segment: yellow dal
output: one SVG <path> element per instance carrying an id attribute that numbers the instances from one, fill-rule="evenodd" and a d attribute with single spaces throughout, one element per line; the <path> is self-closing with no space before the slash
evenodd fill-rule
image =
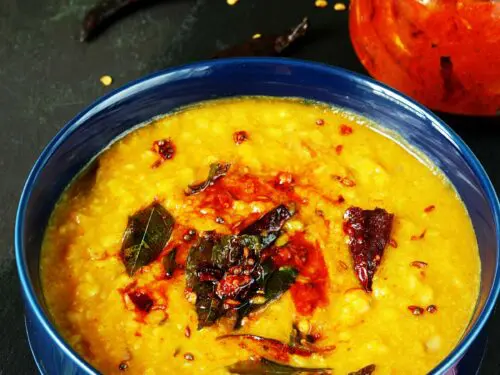
<path id="1" fill-rule="evenodd" d="M 130 284 L 131 280 L 118 256 L 128 216 L 159 198 L 178 222 L 202 230 L 224 230 L 209 214 L 202 218 L 190 205 L 183 192 L 187 185 L 206 177 L 209 163 L 222 160 L 248 167 L 251 173 L 272 177 L 281 170 L 291 172 L 332 198 L 342 194 L 347 201 L 341 205 L 332 205 L 309 191 L 296 191 L 310 201 L 286 226 L 288 231 L 303 229 L 311 241 L 319 240 L 329 272 L 329 305 L 316 310 L 310 318 L 298 316 L 289 292 L 246 324 L 238 333 L 251 333 L 287 342 L 293 321 L 306 321 L 326 337 L 318 345 L 337 345 L 336 350 L 326 355 L 316 354 L 309 358 L 292 356 L 291 363 L 296 366 L 331 367 L 335 374 L 346 374 L 373 363 L 376 367 L 375 374 L 425 374 L 439 363 L 456 345 L 469 321 L 478 295 L 480 264 L 474 231 L 464 206 L 454 190 L 439 172 L 425 165 L 399 144 L 375 131 L 366 120 L 322 105 L 305 104 L 299 101 L 261 98 L 244 98 L 235 100 L 209 102 L 162 118 L 125 136 L 102 154 L 95 185 L 89 192 L 76 194 L 71 189 L 63 195 L 53 214 L 44 239 L 41 267 L 45 296 L 54 320 L 66 340 L 92 364 L 105 374 L 118 374 L 121 361 L 129 359 L 128 374 L 227 374 L 225 366 L 250 357 L 250 352 L 239 347 L 236 341 L 216 341 L 217 336 L 231 332 L 229 325 L 223 323 L 197 331 L 195 309 L 184 296 L 185 275 L 170 281 L 153 281 L 163 272 L 159 260 L 135 275 L 139 285 L 165 283 L 168 297 L 168 320 L 162 323 L 163 312 L 151 311 L 143 324 L 125 305 L 118 290 Z M 398 248 L 387 247 L 376 275 L 371 295 L 361 291 L 345 292 L 360 285 L 352 269 L 352 261 L 342 229 L 343 212 L 352 205 L 368 209 L 381 207 L 396 215 L 392 235 L 398 244 Z M 150 150 L 154 140 L 171 138 L 177 148 L 176 156 L 155 169 L 150 168 L 159 156 Z M 248 204 L 236 202 L 233 213 L 265 212 L 271 208 L 264 203 Z M 437 313 L 415 316 L 407 309 L 411 304 L 426 307 L 432 303 L 438 307 Z M 346 187 L 332 180 L 332 175 L 351 175 L 356 182 L 356 187 Z M 246 130 L 251 138 L 239 146 L 233 142 L 233 132 Z M 320 209 L 332 224 L 329 234 L 315 209 Z M 353 127 L 353 133 L 347 136 L 339 134 L 341 123 Z M 417 260 L 429 263 L 424 271 L 409 265 Z M 410 239 L 424 231 L 426 236 L 417 242 Z M 334 148 L 341 143 L 344 151 L 338 156 Z M 436 205 L 434 212 L 423 212 L 428 205 Z M 191 337 L 185 337 L 185 326 L 191 327 Z M 194 361 L 184 359 L 185 352 L 194 355 Z M 339 268 L 339 261 L 346 263 L 350 269 Z M 316 124 L 318 118 L 324 119 L 324 127 Z"/>

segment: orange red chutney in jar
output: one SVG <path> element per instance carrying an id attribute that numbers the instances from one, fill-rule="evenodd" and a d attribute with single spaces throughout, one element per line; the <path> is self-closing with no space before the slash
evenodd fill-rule
<path id="1" fill-rule="evenodd" d="M 68 187 L 53 212 L 44 239 L 41 263 L 43 291 L 54 322 L 69 344 L 103 374 L 246 374 L 250 373 L 329 374 L 421 374 L 429 372 L 453 349 L 466 329 L 478 296 L 480 265 L 475 235 L 464 205 L 443 174 L 403 142 L 367 120 L 340 109 L 294 99 L 248 97 L 202 103 L 156 119 L 123 136 L 101 153 Z"/>
<path id="2" fill-rule="evenodd" d="M 350 30 L 352 43 L 362 63 L 372 76 L 411 96 L 432 109 L 453 113 L 473 115 L 496 115 L 500 109 L 500 2 L 492 0 L 352 0 L 350 10 Z"/>

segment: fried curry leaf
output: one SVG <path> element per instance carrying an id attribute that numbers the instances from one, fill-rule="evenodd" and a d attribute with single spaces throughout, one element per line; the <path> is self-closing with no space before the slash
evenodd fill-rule
<path id="1" fill-rule="evenodd" d="M 224 313 L 223 306 L 223 302 L 216 296 L 214 283 L 209 282 L 200 282 L 195 286 L 194 291 L 197 295 L 196 304 L 195 303 L 198 320 L 198 329 L 213 325 Z"/>
<path id="2" fill-rule="evenodd" d="M 197 243 L 190 248 L 186 263 L 186 282 L 187 288 L 193 289 L 197 282 L 197 268 L 202 264 L 211 262 L 213 247 L 220 237 L 215 231 L 208 231 L 203 233 L 202 234 Z"/>
<path id="3" fill-rule="evenodd" d="M 260 277 L 256 280 L 258 289 L 263 293 L 264 300 L 258 303 L 254 303 L 252 299 L 245 302 L 245 303 L 238 307 L 236 320 L 234 325 L 234 329 L 239 329 L 241 326 L 243 318 L 247 316 L 252 312 L 257 310 L 265 306 L 269 303 L 277 299 L 291 287 L 295 281 L 298 275 L 298 271 L 296 269 L 289 267 L 282 267 L 278 269 L 276 267 L 270 259 L 267 259 L 260 267 Z"/>
<path id="4" fill-rule="evenodd" d="M 155 202 L 146 208 L 139 211 L 129 217 L 127 227 L 124 234 L 121 250 L 121 256 L 127 272 L 130 276 L 134 275 L 136 271 L 154 261 L 159 255 L 167 243 L 171 236 L 174 224 L 174 219 L 170 213 L 160 204 Z"/>
<path id="5" fill-rule="evenodd" d="M 254 360 L 240 361 L 227 367 L 228 371 L 233 374 L 248 375 L 261 375 L 265 374 L 276 375 L 297 375 L 314 373 L 323 374 L 331 374 L 331 368 L 300 368 L 282 364 L 268 360 L 262 357 L 260 360 Z"/>
<path id="6" fill-rule="evenodd" d="M 211 259 L 213 264 L 221 268 L 226 268 L 239 262 L 243 255 L 244 248 L 252 249 L 254 255 L 259 256 L 261 248 L 261 244 L 259 238 L 253 235 L 228 236 L 230 235 L 221 237 L 220 241 L 214 246 Z"/>
<path id="7" fill-rule="evenodd" d="M 292 217 L 295 210 L 287 208 L 283 203 L 265 214 L 240 232 L 241 234 L 261 236 L 262 248 L 266 248 L 270 246 L 276 241 L 280 234 L 282 228 L 286 221 Z"/>
<path id="8" fill-rule="evenodd" d="M 196 295 L 196 309 L 198 317 L 198 329 L 212 325 L 228 311 L 223 309 L 227 297 L 234 301 L 245 300 L 250 294 L 256 275 L 254 271 L 256 267 L 255 263 L 261 249 L 259 237 L 244 235 L 240 236 L 234 235 L 221 235 L 212 231 L 203 233 L 198 243 L 191 248 L 188 255 L 186 270 L 187 285 Z"/>
<path id="9" fill-rule="evenodd" d="M 228 163 L 212 163 L 210 165 L 208 177 L 205 181 L 195 184 L 189 185 L 185 193 L 187 196 L 197 194 L 204 191 L 210 186 L 218 179 L 226 175 L 229 170 L 231 165 Z"/>
<path id="10" fill-rule="evenodd" d="M 172 249 L 168 254 L 163 257 L 163 264 L 166 278 L 171 278 L 173 275 L 177 266 L 176 260 L 177 248 Z"/>
<path id="11" fill-rule="evenodd" d="M 370 375 L 375 371 L 376 367 L 374 364 L 371 364 L 357 371 L 349 373 L 348 375 Z"/>
<path id="12" fill-rule="evenodd" d="M 383 209 L 379 208 L 372 210 L 364 210 L 358 207 L 351 207 L 344 213 L 344 222 L 343 227 L 344 231 L 349 237 L 349 247 L 353 259 L 355 272 L 363 288 L 369 293 L 372 289 L 372 284 L 374 275 L 380 264 L 385 249 L 390 239 L 394 215 L 389 213 Z"/>

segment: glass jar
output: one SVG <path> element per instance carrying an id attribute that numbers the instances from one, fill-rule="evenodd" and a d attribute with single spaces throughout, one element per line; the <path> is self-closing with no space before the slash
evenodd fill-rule
<path id="1" fill-rule="evenodd" d="M 350 17 L 350 34 L 356 53 L 367 70 L 375 78 L 407 94 L 430 108 L 451 113 L 473 115 L 494 115 L 500 112 L 500 0 L 351 0 Z"/>

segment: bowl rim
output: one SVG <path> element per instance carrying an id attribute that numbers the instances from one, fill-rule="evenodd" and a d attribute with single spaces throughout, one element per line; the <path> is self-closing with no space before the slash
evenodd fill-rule
<path id="1" fill-rule="evenodd" d="M 404 104 L 406 108 L 431 122 L 433 127 L 457 149 L 468 164 L 484 190 L 495 222 L 496 242 L 496 250 L 500 260 L 500 204 L 494 188 L 484 168 L 471 150 L 454 130 L 453 130 L 436 115 L 416 101 L 392 88 L 367 76 L 341 68 L 322 63 L 282 57 L 265 58 L 253 57 L 251 58 L 232 58 L 203 61 L 181 65 L 155 72 L 130 82 L 110 92 L 94 101 L 63 126 L 45 147 L 31 169 L 23 188 L 17 209 L 15 225 L 15 255 L 18 274 L 25 300 L 25 309 L 31 310 L 53 342 L 61 350 L 86 373 L 92 375 L 100 374 L 97 370 L 85 360 L 64 340 L 39 303 L 29 276 L 23 241 L 24 218 L 27 205 L 34 185 L 40 173 L 57 148 L 88 118 L 98 112 L 102 108 L 144 89 L 167 83 L 171 79 L 176 79 L 177 75 L 195 70 L 246 65 L 284 65 L 317 71 L 352 81 L 360 85 L 375 88 L 396 101 L 399 105 Z M 459 361 L 483 328 L 492 312 L 500 291 L 500 281 L 499 274 L 500 262 L 497 260 L 492 286 L 484 306 L 476 321 L 458 344 L 429 374 L 443 374 Z M 41 373 L 42 372 L 36 357 L 34 358 Z"/>

